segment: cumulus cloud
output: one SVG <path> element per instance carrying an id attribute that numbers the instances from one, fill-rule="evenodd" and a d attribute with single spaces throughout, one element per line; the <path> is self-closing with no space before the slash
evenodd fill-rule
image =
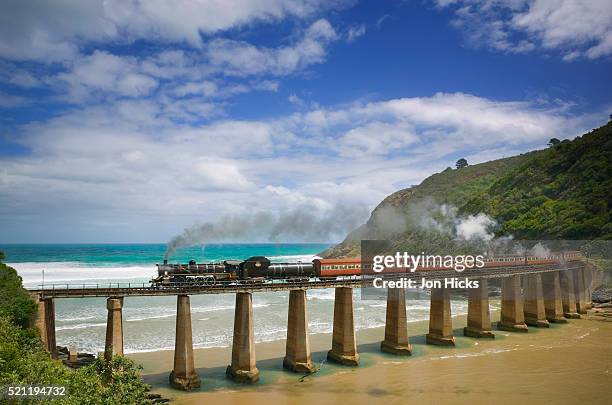
<path id="1" fill-rule="evenodd" d="M 27 89 L 38 87 L 42 86 L 42 82 L 36 77 L 25 69 L 15 67 L 12 64 L 0 61 L 0 81 L 11 85 Z"/>
<path id="2" fill-rule="evenodd" d="M 452 24 L 464 32 L 467 44 L 477 47 L 487 47 L 497 51 L 512 53 L 525 53 L 536 49 L 559 52 L 563 59 L 568 61 L 583 57 L 593 59 L 612 55 L 612 9 L 609 0 L 434 0 L 439 8 L 452 8 L 456 14 Z"/>
<path id="3" fill-rule="evenodd" d="M 390 153 L 403 153 L 409 145 L 418 141 L 418 137 L 413 133 L 411 128 L 403 125 L 402 123 L 395 124 L 391 124 L 375 121 L 349 130 L 340 138 L 339 147 L 339 151 L 342 155 L 351 156 L 368 155 L 366 156 L 382 155 L 386 155 Z"/>
<path id="4" fill-rule="evenodd" d="M 359 153 L 382 155 L 405 152 L 411 154 L 430 154 L 433 149 L 440 157 L 470 147 L 478 146 L 481 151 L 486 146 L 503 146 L 510 149 L 514 145 L 541 142 L 552 133 L 567 133 L 586 126 L 585 117 L 575 118 L 568 116 L 559 105 L 542 105 L 525 101 L 498 101 L 463 93 L 438 93 L 430 97 L 401 98 L 367 103 L 358 103 L 342 109 L 315 109 L 290 117 L 295 128 L 303 128 L 313 134 L 334 134 L 334 141 L 328 147 L 344 155 Z"/>
<path id="5" fill-rule="evenodd" d="M 142 73 L 135 58 L 129 57 L 121 57 L 102 51 L 96 51 L 88 56 L 78 58 L 72 65 L 69 71 L 56 75 L 55 79 L 67 86 L 68 97 L 73 100 L 81 100 L 91 95 L 108 94 L 130 97 L 141 97 L 150 94 L 158 85 L 158 80 L 148 75 Z"/>
<path id="6" fill-rule="evenodd" d="M 84 44 L 107 41 L 128 42 L 143 38 L 166 42 L 183 42 L 195 47 L 203 46 L 202 34 L 211 34 L 257 22 L 278 21 L 288 17 L 305 18 L 320 10 L 342 8 L 353 2 L 346 0 L 236 0 L 231 2 L 211 0 L 181 1 L 161 0 L 152 1 L 116 0 L 93 0 L 89 1 L 70 0 L 60 2 L 50 1 L 0 1 L 0 57 L 16 60 L 63 61 L 74 59 Z"/>
<path id="7" fill-rule="evenodd" d="M 188 119 L 208 118 L 224 110 L 223 102 L 211 106 L 211 99 L 226 99 L 236 95 L 256 91 L 277 92 L 281 83 L 270 76 L 283 76 L 293 74 L 325 60 L 329 45 L 339 37 L 332 25 L 321 17 L 302 29 L 295 29 L 289 43 L 275 47 L 257 46 L 243 40 L 232 40 L 221 37 L 210 38 L 196 48 L 171 46 L 161 51 L 156 48 L 146 49 L 141 52 L 124 52 L 125 48 L 107 49 L 110 38 L 102 38 L 107 42 L 99 43 L 89 40 L 87 50 L 80 49 L 63 58 L 61 64 L 50 64 L 57 59 L 39 59 L 44 64 L 22 63 L 0 60 L 0 81 L 24 89 L 39 87 L 48 90 L 41 97 L 47 101 L 55 102 L 58 98 L 74 104 L 108 101 L 117 98 L 142 98 L 156 96 L 158 102 L 168 106 L 168 110 L 177 109 L 171 102 L 196 104 L 183 114 L 177 112 L 176 117 L 184 116 Z M 148 39 L 152 41 L 158 39 L 154 35 Z M 27 17 L 13 16 L 18 19 Z M 11 44 L 11 49 L 18 47 Z"/>
<path id="8" fill-rule="evenodd" d="M 456 160 L 455 154 L 469 154 L 476 144 L 488 159 L 506 155 L 505 145 L 510 141 L 517 151 L 532 149 L 534 144 L 543 146 L 552 133 L 561 138 L 576 135 L 594 124 L 585 117 L 572 117 L 567 110 L 547 109 L 525 102 L 498 101 L 466 94 L 437 94 L 430 97 L 396 99 L 325 109 L 319 108 L 266 120 L 216 119 L 209 123 L 176 122 L 172 118 L 178 111 L 168 111 L 169 105 L 129 98 L 67 112 L 49 120 L 25 125 L 12 138 L 29 151 L 25 155 L 0 157 L 0 228 L 15 230 L 13 241 L 42 240 L 75 240 L 74 229 L 80 228 L 79 240 L 132 240 L 163 241 L 196 221 L 206 222 L 230 213 L 290 211 L 296 205 L 313 205 L 324 211 L 341 201 L 372 207 L 396 189 L 415 184 L 432 173 L 440 171 Z"/>
<path id="9" fill-rule="evenodd" d="M 276 48 L 258 47 L 246 42 L 224 39 L 213 40 L 207 47 L 207 55 L 211 65 L 223 70 L 225 74 L 237 76 L 256 75 L 267 73 L 278 75 L 285 75 L 313 64 L 322 62 L 326 54 L 326 45 L 337 38 L 335 30 L 327 20 L 319 19 L 310 25 L 305 31 L 303 36 L 294 44 Z"/>

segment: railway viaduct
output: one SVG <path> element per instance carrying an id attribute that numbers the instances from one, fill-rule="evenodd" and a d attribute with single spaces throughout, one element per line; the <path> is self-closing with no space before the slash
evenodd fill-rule
<path id="1" fill-rule="evenodd" d="M 38 300 L 38 314 L 36 325 L 39 330 L 45 347 L 53 357 L 57 357 L 55 333 L 55 315 L 54 300 L 59 298 L 106 297 L 108 313 L 104 356 L 123 355 L 123 333 L 122 310 L 124 297 L 177 295 L 176 331 L 173 369 L 170 375 L 170 383 L 173 387 L 187 390 L 199 387 L 200 380 L 194 365 L 190 303 L 190 295 L 236 293 L 233 340 L 231 362 L 227 369 L 227 376 L 239 382 L 255 382 L 260 378 L 256 364 L 252 296 L 255 292 L 289 290 L 288 327 L 284 367 L 299 373 L 309 373 L 315 370 L 310 354 L 307 311 L 307 290 L 317 288 L 335 288 L 332 344 L 327 360 L 350 366 L 357 366 L 359 362 L 353 317 L 353 289 L 372 286 L 372 279 L 349 279 L 345 280 L 272 283 L 221 283 L 208 287 L 183 285 L 160 288 L 115 284 L 104 286 L 53 285 L 46 289 L 31 290 Z M 565 323 L 568 318 L 578 318 L 590 307 L 592 268 L 588 263 L 574 262 L 567 265 L 537 265 L 467 270 L 459 275 L 479 281 L 479 287 L 468 290 L 468 315 L 464 335 L 477 338 L 494 338 L 489 306 L 488 283 L 490 279 L 501 278 L 501 316 L 496 329 L 517 332 L 528 332 L 528 326 L 548 327 L 550 322 Z M 405 289 L 391 287 L 387 292 L 386 321 L 384 339 L 381 343 L 381 351 L 399 355 L 410 355 L 412 350 L 408 336 Z M 428 345 L 455 345 L 451 317 L 450 291 L 447 287 L 431 290 Z M 419 279 L 424 276 L 431 280 L 458 276 L 454 270 L 421 273 L 409 273 L 393 276 L 406 278 Z"/>

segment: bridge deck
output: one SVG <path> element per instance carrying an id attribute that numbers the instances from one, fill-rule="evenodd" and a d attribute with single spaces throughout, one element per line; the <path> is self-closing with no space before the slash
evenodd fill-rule
<path id="1" fill-rule="evenodd" d="M 218 282 L 211 286 L 195 286 L 191 284 L 174 284 L 170 286 L 158 287 L 153 287 L 144 283 L 138 284 L 128 283 L 88 284 L 56 284 L 46 285 L 42 288 L 28 290 L 33 294 L 39 295 L 43 298 L 66 298 L 130 296 L 165 296 L 183 294 L 191 295 L 206 294 L 217 294 L 243 292 L 283 291 L 294 289 L 314 289 L 344 287 L 362 288 L 372 285 L 372 278 L 381 276 L 368 275 L 363 278 L 356 278 L 337 280 L 315 280 L 292 282 L 279 281 L 255 282 L 246 280 Z M 576 269 L 584 265 L 580 262 L 575 262 L 567 265 L 540 265 L 501 267 L 485 269 L 472 269 L 460 273 L 453 270 L 434 271 L 395 274 L 391 276 L 384 276 L 384 280 L 394 280 L 402 278 L 413 279 L 419 279 L 426 276 L 430 281 L 452 277 L 475 279 L 501 278 L 519 275 Z"/>

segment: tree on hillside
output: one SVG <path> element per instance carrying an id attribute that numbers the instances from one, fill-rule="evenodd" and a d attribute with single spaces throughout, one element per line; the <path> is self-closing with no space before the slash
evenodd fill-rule
<path id="1" fill-rule="evenodd" d="M 561 141 L 559 139 L 555 138 L 551 138 L 548 143 L 547 145 L 550 147 L 553 147 L 561 143 Z"/>
<path id="2" fill-rule="evenodd" d="M 5 255 L 4 252 L 0 251 L 0 262 L 5 259 Z"/>
<path id="3" fill-rule="evenodd" d="M 456 168 L 459 169 L 463 168 L 468 166 L 468 163 L 466 159 L 464 158 L 460 158 L 456 163 Z"/>

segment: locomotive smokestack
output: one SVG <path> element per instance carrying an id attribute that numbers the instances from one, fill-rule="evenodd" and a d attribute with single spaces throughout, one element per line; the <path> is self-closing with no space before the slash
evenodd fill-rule
<path id="1" fill-rule="evenodd" d="M 163 262 L 164 265 L 167 265 L 168 263 L 168 259 L 164 259 Z"/>

